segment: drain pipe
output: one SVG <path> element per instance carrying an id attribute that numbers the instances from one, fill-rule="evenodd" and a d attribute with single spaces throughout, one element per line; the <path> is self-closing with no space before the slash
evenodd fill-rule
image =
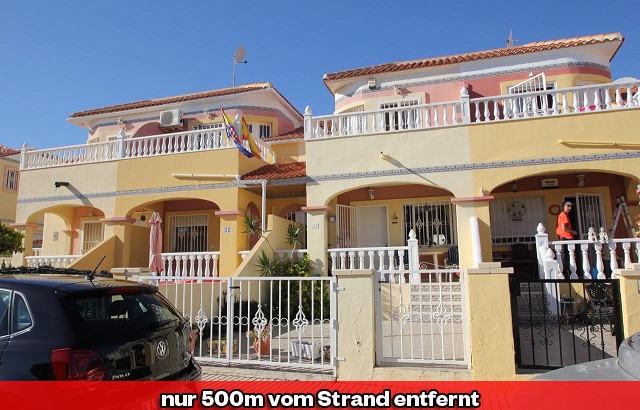
<path id="1" fill-rule="evenodd" d="M 261 212 L 262 216 L 261 221 L 261 229 L 264 234 L 266 227 L 266 188 L 267 180 L 237 180 L 239 186 L 246 185 L 244 186 L 251 185 L 256 185 L 260 184 L 262 189 L 261 196 Z"/>
<path id="2" fill-rule="evenodd" d="M 480 236 L 479 231 L 479 226 L 478 217 L 470 217 L 470 229 L 472 244 L 472 249 L 474 261 L 474 267 L 477 268 L 482 261 L 482 252 Z"/>

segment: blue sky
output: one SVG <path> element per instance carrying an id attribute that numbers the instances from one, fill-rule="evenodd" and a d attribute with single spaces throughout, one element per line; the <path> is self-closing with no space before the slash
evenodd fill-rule
<path id="1" fill-rule="evenodd" d="M 0 0 L 0 120 L 3 125 L 0 143 L 17 148 L 24 143 L 41 148 L 85 143 L 86 131 L 65 122 L 70 113 L 109 105 L 227 87 L 231 85 L 233 53 L 238 45 L 246 46 L 248 64 L 238 66 L 236 84 L 269 81 L 301 111 L 309 104 L 317 116 L 332 112 L 333 98 L 322 82 L 322 74 L 363 66 L 503 47 L 510 29 L 520 44 L 537 41 L 620 31 L 627 39 L 612 63 L 613 78 L 627 76 L 640 77 L 638 58 L 640 54 L 640 2 L 634 0 L 616 1 L 503 1 L 483 2 L 462 0 L 454 1 L 271 1 L 108 1 L 96 2 Z"/>

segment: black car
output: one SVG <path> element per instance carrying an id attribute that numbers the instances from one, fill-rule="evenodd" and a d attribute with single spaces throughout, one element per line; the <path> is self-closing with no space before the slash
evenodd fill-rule
<path id="1" fill-rule="evenodd" d="M 0 380 L 198 380 L 202 371 L 189 352 L 191 331 L 188 323 L 154 286 L 103 278 L 86 278 L 82 276 L 17 274 L 13 275 L 0 275 Z"/>

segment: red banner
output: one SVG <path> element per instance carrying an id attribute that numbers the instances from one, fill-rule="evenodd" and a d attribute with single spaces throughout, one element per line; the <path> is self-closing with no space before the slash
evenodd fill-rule
<path id="1" fill-rule="evenodd" d="M 0 382 L 1 409 L 83 409 L 108 409 L 215 408 L 466 408 L 492 409 L 598 409 L 635 407 L 640 401 L 640 385 L 636 382 L 390 382 L 338 382 L 284 381 L 262 382 L 249 381 L 241 382 Z"/>

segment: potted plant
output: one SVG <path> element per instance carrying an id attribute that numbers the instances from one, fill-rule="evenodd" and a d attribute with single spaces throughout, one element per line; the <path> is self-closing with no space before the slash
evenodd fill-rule
<path id="1" fill-rule="evenodd" d="M 251 330 L 247 332 L 247 336 L 253 340 L 253 347 L 256 353 L 261 356 L 264 355 L 269 355 L 271 349 L 270 342 L 270 331 L 269 326 L 266 326 L 261 329 L 255 327 Z"/>

